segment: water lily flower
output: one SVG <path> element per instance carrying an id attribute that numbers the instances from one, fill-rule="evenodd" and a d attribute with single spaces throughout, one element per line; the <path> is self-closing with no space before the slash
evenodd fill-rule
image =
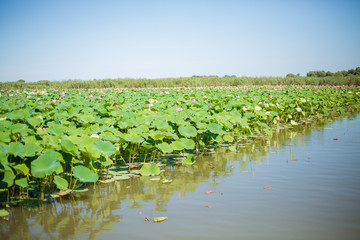
<path id="1" fill-rule="evenodd" d="M 94 96 L 91 94 L 89 95 L 87 95 L 87 97 L 92 98 Z"/>
<path id="2" fill-rule="evenodd" d="M 243 109 L 243 111 L 247 111 L 247 108 L 245 106 L 241 109 Z"/>
<path id="3" fill-rule="evenodd" d="M 189 105 L 189 102 L 186 102 L 186 105 Z"/>
<path id="4" fill-rule="evenodd" d="M 269 95 L 269 98 L 273 98 L 273 95 Z"/>
<path id="5" fill-rule="evenodd" d="M 209 104 L 208 108 L 210 109 L 211 107 Z"/>
<path id="6" fill-rule="evenodd" d="M 299 107 L 296 108 L 297 112 L 301 112 L 303 110 Z"/>
<path id="7" fill-rule="evenodd" d="M 191 99 L 191 102 L 196 102 L 196 100 L 195 99 Z"/>
<path id="8" fill-rule="evenodd" d="M 117 104 L 115 104 L 114 107 L 116 107 L 116 108 L 120 106 Z"/>
<path id="9" fill-rule="evenodd" d="M 176 108 L 177 113 L 178 112 L 183 110 L 181 107 L 180 108 Z"/>
<path id="10" fill-rule="evenodd" d="M 153 106 L 153 105 L 154 104 L 150 103 L 148 104 L 147 105 L 148 109 L 149 108 Z"/>
<path id="11" fill-rule="evenodd" d="M 255 111 L 260 111 L 262 108 L 258 106 L 255 106 L 254 110 L 255 108 Z"/>
<path id="12" fill-rule="evenodd" d="M 55 103 L 59 100 L 54 99 L 53 101 L 52 99 L 52 103 L 56 104 Z"/>
<path id="13" fill-rule="evenodd" d="M 61 94 L 60 96 L 61 98 L 65 97 L 65 94 Z"/>

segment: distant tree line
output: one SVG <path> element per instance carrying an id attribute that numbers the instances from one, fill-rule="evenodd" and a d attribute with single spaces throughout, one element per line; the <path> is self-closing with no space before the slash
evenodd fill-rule
<path id="1" fill-rule="evenodd" d="M 353 76 L 360 76 L 360 67 L 355 68 L 357 69 L 352 69 L 339 71 L 334 73 L 330 71 L 324 72 L 326 71 L 321 70 L 313 71 L 309 71 L 306 75 L 306 77 L 329 77 L 336 76 L 340 77 Z M 296 74 L 290 73 L 288 73 L 286 77 L 299 77 L 300 75 L 301 74 L 294 75 Z"/>

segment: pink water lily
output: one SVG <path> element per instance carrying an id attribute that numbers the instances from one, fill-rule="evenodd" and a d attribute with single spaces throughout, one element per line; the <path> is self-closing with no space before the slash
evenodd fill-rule
<path id="1" fill-rule="evenodd" d="M 183 108 L 179 107 L 181 108 L 176 108 L 176 110 L 177 112 L 182 111 L 183 111 Z"/>
<path id="2" fill-rule="evenodd" d="M 53 101 L 52 99 L 52 103 L 56 104 L 55 103 L 59 100 L 54 99 Z"/>
<path id="3" fill-rule="evenodd" d="M 269 98 L 273 98 L 273 95 L 269 95 Z"/>
<path id="4" fill-rule="evenodd" d="M 117 104 L 115 104 L 114 107 L 116 107 L 116 108 L 120 106 Z"/>

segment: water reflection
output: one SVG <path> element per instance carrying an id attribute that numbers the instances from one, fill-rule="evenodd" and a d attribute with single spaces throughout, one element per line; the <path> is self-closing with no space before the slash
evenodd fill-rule
<path id="1" fill-rule="evenodd" d="M 253 165 L 261 164 L 269 153 L 280 151 L 286 146 L 292 144 L 301 145 L 307 141 L 301 136 L 305 136 L 332 120 L 328 119 L 314 124 L 304 124 L 292 129 L 277 129 L 273 136 L 252 141 L 244 140 L 238 153 L 224 152 L 220 149 L 216 154 L 198 156 L 196 164 L 189 166 L 178 165 L 174 166 L 168 166 L 162 177 L 173 180 L 168 184 L 164 184 L 149 177 L 139 177 L 107 184 L 90 185 L 88 192 L 75 194 L 59 199 L 52 203 L 33 207 L 20 207 L 13 209 L 8 221 L 2 220 L 0 226 L 1 239 L 71 239 L 75 238 L 96 239 L 98 234 L 102 232 L 110 231 L 125 219 L 126 211 L 135 210 L 139 212 L 145 209 L 153 213 L 162 213 L 167 212 L 170 199 L 175 196 L 184 199 L 190 192 L 195 192 L 201 183 L 209 183 L 213 186 L 217 185 L 220 178 L 233 175 L 235 171 L 239 171 L 234 165 L 239 165 L 241 171 L 254 174 Z"/>

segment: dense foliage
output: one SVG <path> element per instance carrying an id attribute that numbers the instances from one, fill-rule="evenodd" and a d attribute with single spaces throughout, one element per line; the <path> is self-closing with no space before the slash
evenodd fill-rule
<path id="1" fill-rule="evenodd" d="M 238 145 L 248 138 L 272 134 L 273 130 L 280 127 L 300 125 L 314 118 L 321 118 L 332 113 L 341 113 L 358 110 L 360 101 L 360 87 L 298 86 L 249 86 L 243 87 L 141 89 L 87 89 L 61 90 L 16 90 L 2 91 L 0 97 L 0 188 L 3 195 L 31 195 L 44 197 L 44 193 L 53 193 L 59 190 L 76 189 L 83 183 L 129 178 L 129 174 L 159 174 L 161 169 L 155 164 L 146 164 L 140 172 L 132 169 L 140 166 L 133 162 L 154 162 L 167 155 L 174 154 L 190 154 L 183 162 L 191 165 L 195 160 L 193 154 L 215 147 L 225 147 L 230 151 L 237 151 Z"/>
<path id="2" fill-rule="evenodd" d="M 154 88 L 177 87 L 188 87 L 233 86 L 264 85 L 329 85 L 333 86 L 340 85 L 351 85 L 360 86 L 360 75 L 353 75 L 349 74 L 343 75 L 320 76 L 314 75 L 304 77 L 292 74 L 288 74 L 286 78 L 278 77 L 248 77 L 226 76 L 222 77 L 214 76 L 200 76 L 173 78 L 155 79 L 96 79 L 87 81 L 77 80 L 55 81 L 42 80 L 35 82 L 25 82 L 25 80 L 19 80 L 15 82 L 0 82 L 0 89 L 4 90 L 17 89 L 23 90 L 36 89 L 79 89 L 84 88 L 88 89 L 105 88 Z"/>

